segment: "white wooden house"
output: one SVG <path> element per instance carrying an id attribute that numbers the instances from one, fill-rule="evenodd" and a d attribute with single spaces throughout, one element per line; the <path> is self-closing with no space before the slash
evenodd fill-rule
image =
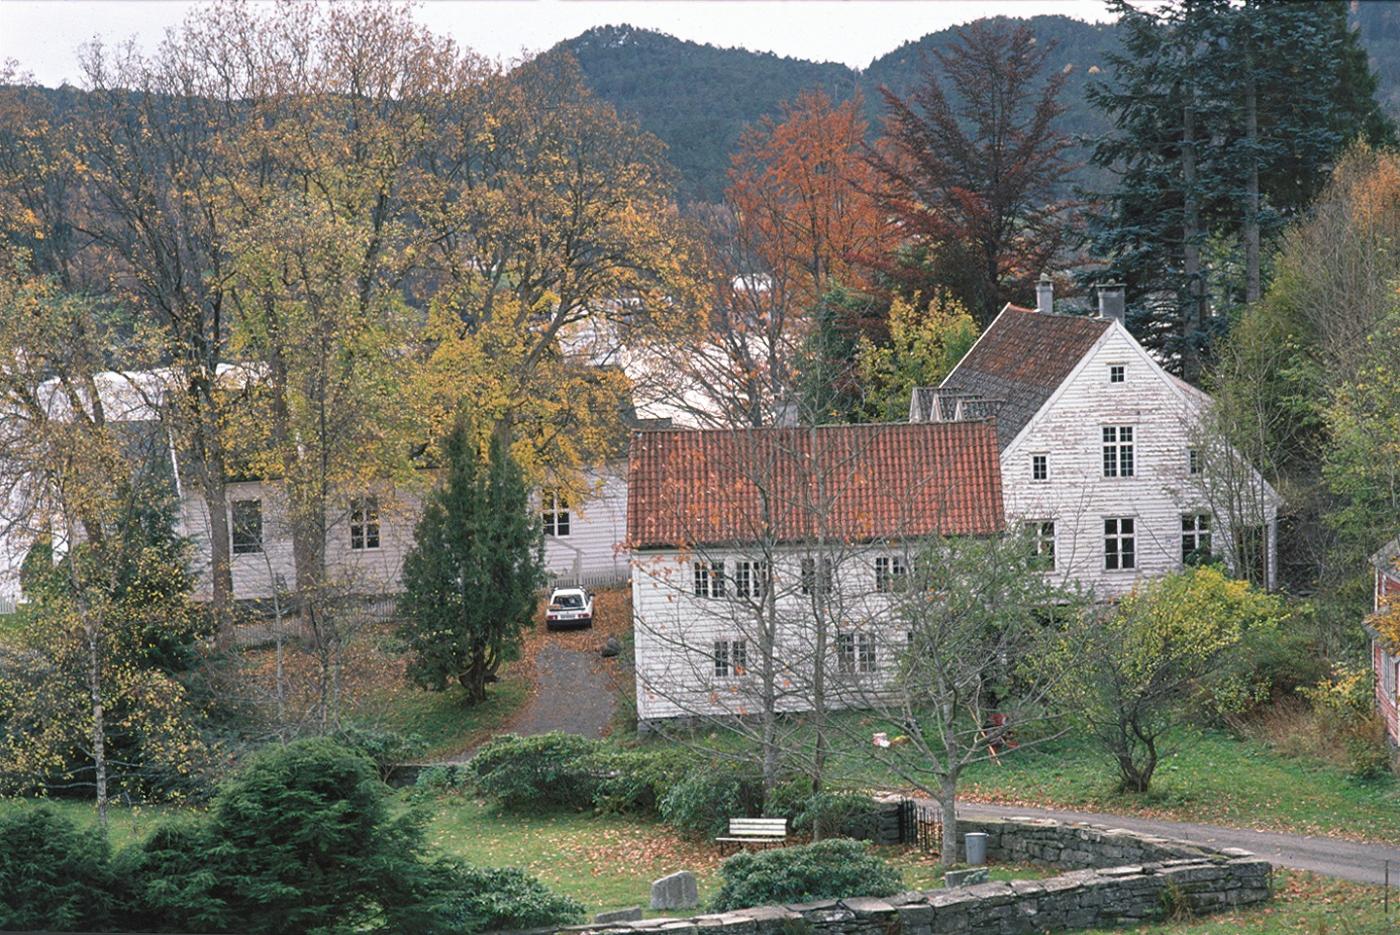
<path id="1" fill-rule="evenodd" d="M 749 715 L 770 703 L 777 712 L 808 708 L 810 679 L 818 664 L 825 667 L 833 707 L 857 699 L 888 672 L 908 638 L 887 610 L 901 578 L 908 573 L 921 537 L 992 534 L 1003 528 L 1003 507 L 994 428 L 988 421 L 953 424 L 899 424 L 789 428 L 649 431 L 633 434 L 629 467 L 628 544 L 631 550 L 637 708 L 642 727 L 662 719 Z"/>
<path id="2" fill-rule="evenodd" d="M 1007 521 L 1033 529 L 1055 573 L 1088 589 L 1101 600 L 1119 597 L 1144 578 L 1164 574 L 1209 554 L 1271 586 L 1276 574 L 1276 523 L 1279 498 L 1269 485 L 1232 451 L 1212 439 L 1206 425 L 1211 398 L 1165 371 L 1123 326 L 1122 287 L 1101 287 L 1098 317 L 1055 314 L 1048 282 L 1043 282 L 1036 310 L 1008 304 L 938 388 L 917 388 L 911 399 L 910 422 L 937 423 L 995 416 Z"/>

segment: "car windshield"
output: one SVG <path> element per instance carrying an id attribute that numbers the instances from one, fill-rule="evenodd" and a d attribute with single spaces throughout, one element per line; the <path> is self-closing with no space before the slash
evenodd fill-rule
<path id="1" fill-rule="evenodd" d="M 554 598 L 553 603 L 556 607 L 564 609 L 576 609 L 583 607 L 583 599 L 581 595 L 577 594 L 560 594 Z"/>

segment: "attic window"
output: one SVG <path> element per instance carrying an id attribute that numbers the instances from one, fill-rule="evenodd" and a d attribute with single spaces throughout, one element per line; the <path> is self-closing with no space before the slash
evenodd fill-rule
<path id="1" fill-rule="evenodd" d="M 1108 381 L 1112 384 L 1119 384 L 1125 382 L 1125 365 L 1121 364 L 1110 364 L 1108 367 Z"/>
<path id="2" fill-rule="evenodd" d="M 1048 478 L 1048 455 L 1044 454 L 1032 454 L 1031 459 L 1032 481 L 1046 481 Z"/>

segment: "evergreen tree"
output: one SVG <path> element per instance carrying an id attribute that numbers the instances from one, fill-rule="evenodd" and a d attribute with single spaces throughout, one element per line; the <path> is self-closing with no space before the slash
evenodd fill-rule
<path id="1" fill-rule="evenodd" d="M 408 673 L 415 684 L 439 692 L 455 681 L 465 689 L 470 703 L 484 701 L 486 684 L 493 679 L 501 664 L 517 655 L 521 634 L 531 621 L 543 575 L 542 531 L 522 475 L 501 437 L 493 434 L 486 463 L 482 462 L 466 421 L 459 419 L 446 445 L 447 473 L 445 484 L 430 497 L 415 531 L 415 545 L 404 559 L 401 633 L 411 652 Z"/>
<path id="2" fill-rule="evenodd" d="M 1089 221 L 1089 240 L 1094 252 L 1108 260 L 1108 269 L 1095 274 L 1127 283 L 1132 330 L 1191 382 L 1200 381 L 1214 341 L 1234 306 L 1259 298 L 1266 278 L 1265 249 L 1316 195 L 1347 143 L 1359 136 L 1375 141 L 1393 139 L 1393 129 L 1373 100 L 1376 83 L 1355 34 L 1347 28 L 1345 5 L 1333 2 L 1289 4 L 1192 0 L 1147 13 L 1119 0 L 1124 52 L 1110 57 L 1114 80 L 1089 87 L 1090 100 L 1113 118 L 1115 130 L 1097 145 L 1092 161 L 1117 176 L 1119 184 Z M 1238 266 L 1241 273 L 1232 279 L 1223 270 Z"/>

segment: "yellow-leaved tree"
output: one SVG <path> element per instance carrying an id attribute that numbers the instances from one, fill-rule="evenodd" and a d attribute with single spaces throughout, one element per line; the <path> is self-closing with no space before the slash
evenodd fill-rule
<path id="1" fill-rule="evenodd" d="M 862 393 L 862 413 L 870 421 L 901 421 L 907 418 L 911 393 L 916 386 L 936 386 L 952 369 L 977 339 L 978 329 L 971 315 L 950 292 L 939 290 L 925 306 L 917 293 L 911 301 L 895 295 L 888 313 L 889 343 L 876 344 L 863 334 L 858 340 L 856 366 Z"/>

